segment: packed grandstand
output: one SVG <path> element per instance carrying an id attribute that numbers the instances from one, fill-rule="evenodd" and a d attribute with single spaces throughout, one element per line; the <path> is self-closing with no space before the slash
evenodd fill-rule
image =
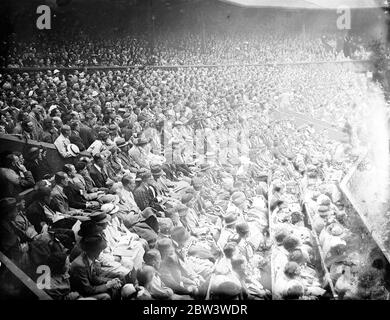
<path id="1" fill-rule="evenodd" d="M 333 13 L 240 8 L 211 1 L 187 2 L 150 12 L 143 7 L 126 10 L 122 7 L 104 10 L 105 1 L 84 11 L 59 10 L 54 30 L 23 35 L 16 27 L 3 42 L 0 78 L 0 129 L 1 133 L 0 196 L 0 252 L 11 261 L 1 264 L 0 297 L 5 298 L 34 298 L 12 270 L 14 265 L 39 284 L 44 265 L 50 269 L 50 281 L 38 286 L 51 298 L 61 300 L 92 299 L 122 299 L 126 300 L 229 299 L 251 300 L 278 299 L 388 299 L 389 264 L 382 250 L 390 247 L 385 215 L 380 239 L 373 239 L 357 211 L 339 185 L 367 153 L 375 166 L 381 153 L 371 145 L 388 145 L 387 133 L 378 136 L 379 127 L 385 130 L 377 113 L 386 115 L 387 106 L 382 84 L 372 80 L 372 72 L 357 72 L 353 61 L 370 59 L 372 35 L 359 32 L 347 35 L 328 27 Z M 382 172 L 366 183 L 376 184 L 388 177 Z M 141 22 L 155 16 L 150 23 Z"/>

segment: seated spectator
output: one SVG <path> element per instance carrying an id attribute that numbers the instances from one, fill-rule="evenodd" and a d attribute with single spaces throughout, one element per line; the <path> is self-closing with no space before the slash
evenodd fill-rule
<path id="1" fill-rule="evenodd" d="M 15 122 L 12 117 L 11 112 L 11 110 L 7 107 L 5 108 L 0 110 L 0 123 L 4 128 L 4 133 L 10 134 L 13 133 L 15 126 Z"/>
<path id="2" fill-rule="evenodd" d="M 63 168 L 63 172 L 68 176 L 68 181 L 67 185 L 63 189 L 64 193 L 67 197 L 69 205 L 72 208 L 85 210 L 89 209 L 93 210 L 101 208 L 99 202 L 95 201 L 87 200 L 83 192 L 83 190 L 73 183 L 73 179 L 77 173 L 74 165 L 70 164 L 65 164 Z"/>
<path id="3" fill-rule="evenodd" d="M 50 165 L 46 157 L 46 150 L 35 147 L 33 147 L 28 150 L 26 157 L 26 169 L 30 171 L 33 176 L 35 181 L 39 181 L 51 176 L 53 173 Z"/>
<path id="4" fill-rule="evenodd" d="M 228 242 L 223 249 L 224 257 L 222 257 L 216 266 L 216 273 L 219 274 L 226 275 L 230 276 L 229 275 L 233 274 L 232 263 L 231 265 L 231 260 L 233 256 L 237 255 L 237 246 L 236 242 Z"/>
<path id="5" fill-rule="evenodd" d="M 130 268 L 121 263 L 122 257 L 111 254 L 113 251 L 108 247 L 98 256 L 97 261 L 100 265 L 102 277 L 111 279 L 118 278 L 123 282 L 126 282 L 134 280 L 135 274 L 132 269 L 133 265 L 132 263 Z M 105 229 L 107 228 L 110 217 L 103 213 L 97 212 L 90 216 L 91 220 L 83 221 L 80 225 L 79 230 L 74 229 L 77 233 L 77 244 L 72 250 L 70 256 L 72 262 L 81 252 L 81 242 L 86 238 L 93 236 L 98 236 L 105 237 Z"/>
<path id="6" fill-rule="evenodd" d="M 115 145 L 110 145 L 107 143 L 109 136 L 107 132 L 102 130 L 98 133 L 97 138 L 89 147 L 87 150 L 93 156 L 100 154 L 103 156 L 108 157 L 110 154 L 110 149 Z"/>
<path id="7" fill-rule="evenodd" d="M 108 189 L 104 188 L 98 188 L 94 187 L 94 183 L 92 179 L 89 174 L 86 163 L 82 161 L 76 162 L 75 168 L 77 173 L 72 177 L 70 179 L 80 190 L 84 196 L 88 201 L 97 201 L 100 203 L 118 202 L 119 200 L 118 196 L 113 194 L 107 194 L 104 192 Z"/>
<path id="8" fill-rule="evenodd" d="M 153 210 L 149 207 L 143 210 L 141 214 L 128 215 L 123 221 L 126 227 L 132 232 L 137 234 L 141 238 L 145 240 L 150 248 L 153 248 L 155 245 L 158 237 L 159 225 L 157 218 Z M 120 218 L 124 215 L 119 215 Z"/>
<path id="9" fill-rule="evenodd" d="M 50 187 L 41 187 L 36 190 L 33 196 L 33 200 L 26 210 L 26 215 L 31 224 L 32 224 L 37 232 L 41 232 L 42 228 L 49 226 L 54 222 L 55 212 L 49 208 L 50 203 L 51 189 Z"/>
<path id="10" fill-rule="evenodd" d="M 61 129 L 60 134 L 54 143 L 60 155 L 64 158 L 69 158 L 74 157 L 74 153 L 70 152 L 68 147 L 71 143 L 70 141 L 71 129 L 68 125 L 64 125 Z"/>
<path id="11" fill-rule="evenodd" d="M 136 173 L 138 169 L 134 167 L 129 159 L 128 154 L 129 149 L 130 141 L 127 141 L 123 138 L 118 138 L 116 141 L 116 145 L 119 149 L 118 152 L 118 156 L 121 161 L 122 164 L 125 169 L 131 171 L 129 172 Z"/>
<path id="12" fill-rule="evenodd" d="M 190 235 L 183 226 L 173 227 L 171 234 L 172 243 L 181 262 L 181 263 L 186 269 L 189 274 L 201 284 L 205 283 L 209 280 L 211 275 L 215 271 L 214 265 L 215 259 L 214 261 L 211 249 L 201 242 L 199 238 L 190 237 Z M 188 248 L 187 256 L 183 254 L 184 248 Z"/>
<path id="13" fill-rule="evenodd" d="M 16 198 L 2 198 L 0 201 L 0 251 L 3 253 L 18 266 L 23 270 L 27 270 L 30 266 L 29 255 L 28 256 L 29 248 L 29 239 L 24 238 L 22 234 L 19 235 L 15 230 L 14 225 L 14 221 L 18 214 L 17 203 Z"/>
<path id="14" fill-rule="evenodd" d="M 148 160 L 147 153 L 146 149 L 150 141 L 143 137 L 140 138 L 138 138 L 133 146 L 129 151 L 128 155 L 133 164 L 134 164 L 135 168 L 139 169 L 143 168 L 147 169 L 150 169 L 149 161 Z"/>
<path id="15" fill-rule="evenodd" d="M 54 127 L 57 131 L 58 136 L 59 135 L 61 134 L 61 130 L 63 126 L 63 122 L 62 121 L 61 116 L 52 116 L 52 118 L 54 122 Z"/>
<path id="16" fill-rule="evenodd" d="M 22 135 L 23 130 L 22 125 L 23 122 L 28 123 L 29 120 L 30 122 L 30 118 L 28 112 L 22 111 L 20 113 L 19 111 L 17 118 L 17 122 L 14 128 L 13 133 L 14 134 L 18 135 Z"/>
<path id="17" fill-rule="evenodd" d="M 24 165 L 20 163 L 20 159 L 16 156 L 12 154 L 7 154 L 4 159 L 2 165 L 0 168 L 0 193 L 5 197 L 10 196 L 14 196 L 25 190 L 34 186 L 35 181 L 31 172 L 26 169 Z"/>
<path id="18" fill-rule="evenodd" d="M 82 298 L 78 292 L 72 292 L 69 276 L 70 264 L 68 256 L 64 253 L 53 253 L 48 260 L 48 265 L 50 269 L 50 289 L 45 289 L 46 293 L 50 295 L 54 300 L 76 300 Z"/>
<path id="19" fill-rule="evenodd" d="M 110 149 L 110 154 L 107 160 L 107 169 L 108 175 L 111 180 L 115 182 L 119 182 L 122 176 L 127 173 L 130 173 L 130 171 L 125 169 L 122 164 L 122 162 L 118 155 L 119 148 L 115 146 Z"/>
<path id="20" fill-rule="evenodd" d="M 147 289 L 150 293 L 153 299 L 160 300 L 166 300 L 175 299 L 174 295 L 173 290 L 163 285 L 161 278 L 158 272 L 160 268 L 161 262 L 161 257 L 160 252 L 156 249 L 151 249 L 144 254 L 144 258 L 145 264 L 149 266 L 154 268 L 153 277 Z"/>
<path id="21" fill-rule="evenodd" d="M 98 266 L 96 261 L 100 254 L 107 246 L 106 242 L 101 236 L 92 236 L 94 237 L 85 238 L 81 243 L 82 253 L 71 263 L 70 272 L 70 281 L 72 289 L 75 290 L 85 297 L 91 297 L 100 300 L 110 300 L 115 295 L 114 291 L 122 288 L 122 284 L 119 279 L 108 280 L 100 276 L 99 266 Z"/>
<path id="22" fill-rule="evenodd" d="M 197 294 L 199 289 L 198 288 L 200 284 L 198 281 L 191 279 L 191 275 L 187 272 L 186 268 L 181 264 L 170 239 L 160 239 L 157 244 L 157 248 L 160 252 L 162 260 L 160 271 L 161 278 L 164 284 L 173 290 L 173 292 L 179 295 L 188 295 L 192 296 Z"/>
<path id="23" fill-rule="evenodd" d="M 79 148 L 80 152 L 86 150 L 86 148 L 80 136 L 80 125 L 79 121 L 72 121 L 70 124 L 71 133 L 70 134 L 69 139 L 71 143 L 76 145 Z"/>
<path id="24" fill-rule="evenodd" d="M 35 228 L 31 223 L 26 216 L 25 211 L 25 201 L 24 199 L 20 199 L 18 200 L 17 201 L 17 209 L 18 213 L 17 215 L 12 223 L 16 232 L 23 238 L 29 240 L 27 241 L 32 241 L 37 238 L 39 234 Z M 47 234 L 48 229 L 48 225 L 41 227 L 40 233 L 41 235 L 46 234 Z"/>
<path id="25" fill-rule="evenodd" d="M 54 125 L 54 121 L 53 118 L 49 117 L 48 117 L 43 120 L 43 131 L 40 140 L 47 143 L 52 143 L 53 145 L 59 135 L 58 131 L 57 130 Z"/>
<path id="26" fill-rule="evenodd" d="M 138 183 L 135 188 L 133 192 L 135 201 L 140 210 L 143 210 L 148 207 L 156 208 L 158 209 L 156 198 L 153 192 L 149 183 L 152 178 L 151 172 L 145 169 L 141 169 L 137 174 L 136 180 Z"/>
<path id="27" fill-rule="evenodd" d="M 60 171 L 55 174 L 54 180 L 55 184 L 52 190 L 51 195 L 50 208 L 54 211 L 64 215 L 75 215 L 82 216 L 83 214 L 81 210 L 77 210 L 70 207 L 69 200 L 66 194 L 64 189 L 68 186 L 69 182 L 68 174 Z"/>
<path id="28" fill-rule="evenodd" d="M 80 126 L 79 135 L 82 141 L 83 145 L 88 149 L 91 145 L 96 139 L 96 134 L 93 128 L 96 123 L 97 119 L 95 114 L 91 112 L 87 112 L 89 113 L 86 113 L 84 122 L 80 124 Z"/>
<path id="29" fill-rule="evenodd" d="M 239 279 L 240 282 L 243 289 L 245 299 L 268 299 L 270 292 L 264 289 L 262 285 L 256 278 L 252 276 L 247 274 L 248 271 L 245 257 L 238 255 L 232 259 L 232 268 L 234 272 L 234 276 Z"/>
<path id="30" fill-rule="evenodd" d="M 152 281 L 153 281 L 155 271 L 154 268 L 146 265 L 141 269 L 137 271 L 137 281 L 139 286 L 143 288 L 142 294 L 139 293 L 137 296 L 137 300 L 152 300 L 154 299 L 151 294 L 150 290 Z"/>
<path id="31" fill-rule="evenodd" d="M 118 257 L 121 264 L 131 270 L 140 268 L 142 264 L 142 258 L 144 253 L 144 249 L 147 245 L 146 241 L 142 239 L 136 234 L 130 231 L 125 226 L 122 221 L 118 218 L 117 213 L 119 209 L 118 207 L 112 204 L 104 204 L 101 209 L 107 217 L 107 221 L 97 223 L 104 228 L 103 232 L 107 241 L 107 248 L 104 252 L 109 252 L 113 255 Z M 90 218 L 95 219 L 101 216 L 101 214 L 93 214 Z"/>
<path id="32" fill-rule="evenodd" d="M 90 193 L 107 190 L 106 188 L 98 188 L 96 187 L 94 182 L 89 173 L 89 170 L 93 164 L 91 159 L 90 159 L 86 157 L 82 157 L 79 162 L 77 162 L 75 166 L 77 173 L 73 181 L 76 184 L 82 189 L 85 190 Z"/>
<path id="33" fill-rule="evenodd" d="M 23 121 L 21 125 L 21 136 L 25 139 L 35 140 L 38 141 L 39 139 L 39 133 L 34 125 L 33 121 L 29 120 L 25 120 L 27 121 Z"/>
<path id="34" fill-rule="evenodd" d="M 89 173 L 94 183 L 97 188 L 105 188 L 109 185 L 113 183 L 112 182 L 109 178 L 107 170 L 105 163 L 105 159 L 103 154 L 99 153 L 95 153 L 94 158 L 93 164 L 91 167 L 89 171 Z"/>
<path id="35" fill-rule="evenodd" d="M 167 178 L 166 180 L 165 174 L 160 165 L 154 165 L 152 166 L 151 167 L 151 171 L 153 178 L 155 182 L 153 185 L 155 186 L 156 190 L 158 196 L 168 196 L 170 191 L 169 190 L 170 187 L 174 187 L 174 185 Z"/>
<path id="36" fill-rule="evenodd" d="M 118 191 L 120 199 L 119 207 L 124 211 L 129 212 L 140 213 L 141 211 L 137 205 L 134 198 L 133 192 L 135 188 L 135 179 L 132 175 L 128 174 L 122 177 L 119 191 Z"/>
<path id="37" fill-rule="evenodd" d="M 237 223 L 237 216 L 234 212 L 224 217 L 224 227 L 221 232 L 218 241 L 218 245 L 223 248 L 231 239 L 233 239 L 236 233 L 235 231 L 235 227 Z"/>

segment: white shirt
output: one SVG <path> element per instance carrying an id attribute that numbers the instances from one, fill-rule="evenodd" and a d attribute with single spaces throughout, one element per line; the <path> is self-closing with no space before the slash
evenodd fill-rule
<path id="1" fill-rule="evenodd" d="M 72 157 L 72 156 L 67 150 L 67 146 L 72 143 L 70 141 L 70 140 L 61 134 L 60 135 L 55 141 L 54 144 L 62 157 L 67 158 Z"/>

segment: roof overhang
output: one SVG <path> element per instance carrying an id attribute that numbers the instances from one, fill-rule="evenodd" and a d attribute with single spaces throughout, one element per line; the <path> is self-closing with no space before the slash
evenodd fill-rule
<path id="1" fill-rule="evenodd" d="M 273 7 L 277 8 L 298 9 L 332 9 L 336 10 L 342 7 L 347 7 L 352 9 L 377 8 L 385 7 L 388 3 L 384 0 L 220 0 L 220 1 L 243 7 Z"/>

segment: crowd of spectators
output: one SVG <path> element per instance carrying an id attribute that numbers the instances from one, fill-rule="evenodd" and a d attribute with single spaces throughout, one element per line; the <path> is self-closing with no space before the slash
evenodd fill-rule
<path id="1" fill-rule="evenodd" d="M 70 67 L 93 66 L 129 66 L 150 64 L 159 65 L 207 65 L 279 63 L 344 60 L 349 57 L 356 59 L 368 59 L 371 51 L 363 36 L 347 35 L 339 30 L 325 27 L 335 25 L 333 16 L 327 17 L 321 24 L 314 18 L 324 19 L 317 12 L 311 16 L 298 13 L 291 16 L 277 12 L 258 13 L 248 17 L 241 13 L 233 14 L 229 8 L 195 7 L 183 12 L 175 11 L 170 14 L 163 11 L 148 14 L 143 11 L 125 10 L 109 14 L 108 10 L 96 10 L 63 20 L 58 17 L 53 23 L 53 31 L 33 33 L 27 37 L 23 37 L 19 34 L 12 34 L 2 45 L 9 50 L 1 56 L 0 65 L 6 67 Z M 347 40 L 352 44 L 348 50 L 344 50 Z M 129 21 L 136 21 L 144 23 L 133 23 Z"/>
<path id="2" fill-rule="evenodd" d="M 77 32 L 70 38 L 65 32 L 63 41 L 59 41 L 57 33 L 54 37 L 39 37 L 34 41 L 12 42 L 8 54 L 2 62 L 3 66 L 10 67 L 69 67 L 92 66 L 129 66 L 151 64 L 164 66 L 175 65 L 203 65 L 246 64 L 307 62 L 343 60 L 347 58 L 342 51 L 337 51 L 335 46 L 325 46 L 318 36 L 282 32 L 278 34 L 271 31 L 267 33 L 262 25 L 256 30 L 232 30 L 226 34 L 217 31 L 204 34 L 183 30 L 172 35 L 160 32 L 155 35 L 152 43 L 145 33 L 137 36 L 110 37 L 110 40 L 100 39 L 95 40 L 82 32 Z M 364 46 L 359 46 L 349 55 L 362 60 L 369 58 L 369 52 Z M 336 35 L 332 35 L 334 42 L 336 41 Z"/>
<path id="3" fill-rule="evenodd" d="M 293 199 L 268 199 L 268 182 L 274 192 L 279 170 L 285 180 L 296 184 L 319 168 L 328 174 L 338 169 L 338 179 L 342 178 L 359 154 L 356 150 L 364 141 L 364 128 L 360 117 L 348 117 L 352 110 L 365 110 L 364 97 L 371 88 L 363 76 L 339 67 L 323 66 L 313 70 L 308 66 L 283 67 L 185 68 L 176 70 L 146 69 L 86 73 L 75 71 L 66 75 L 57 70 L 44 72 L 2 74 L 2 131 L 7 134 L 55 144 L 60 156 L 68 161 L 60 172 L 52 172 L 43 149 L 32 147 L 27 153 L 3 152 L 1 169 L 2 217 L 2 250 L 33 277 L 36 265 L 47 259 L 59 259 L 63 266 L 54 283 L 64 278 L 70 258 L 70 281 L 65 294 L 49 293 L 58 298 L 90 297 L 99 298 L 116 298 L 121 296 L 115 289 L 122 288 L 122 297 L 183 298 L 204 298 L 213 293 L 217 299 L 220 285 L 235 297 L 268 299 L 271 289 L 270 250 L 275 240 L 269 237 L 268 200 L 272 211 L 281 212 L 283 219 L 293 219 L 297 230 L 304 231 L 301 239 L 290 239 L 294 244 L 288 253 L 311 260 L 306 250 L 314 250 L 313 239 L 307 239 L 307 227 L 301 226 L 303 213 L 298 192 Z M 325 135 L 320 135 L 309 126 L 298 127 L 294 122 L 273 120 L 272 111 L 280 105 L 296 106 L 299 112 L 324 119 L 341 127 L 347 118 L 353 126 L 353 149 L 347 142 L 333 141 Z M 307 298 L 329 295 L 329 285 L 309 268 L 308 272 L 318 280 L 298 286 L 296 276 L 281 284 L 281 297 L 290 298 L 290 290 L 304 292 Z M 25 209 L 18 193 L 34 187 L 34 201 Z M 100 277 L 91 279 L 89 271 L 96 264 Z M 57 239 L 62 246 L 53 248 L 53 239 Z M 282 186 L 275 189 L 287 196 Z M 37 247 L 47 248 L 46 256 Z M 289 98 L 285 98 L 285 90 L 290 89 Z M 290 86 L 287 79 L 296 79 Z"/>
<path id="4" fill-rule="evenodd" d="M 11 150 L 2 151 L 0 167 L 0 250 L 33 279 L 37 279 L 37 266 L 49 265 L 51 280 L 45 290 L 53 299 L 271 299 L 328 299 L 336 290 L 340 297 L 374 299 L 383 298 L 383 266 L 361 271 L 367 264 L 357 262 L 348 250 L 347 228 L 348 212 L 342 209 L 343 200 L 336 187 L 368 143 L 365 115 L 371 112 L 367 98 L 376 87 L 365 75 L 352 71 L 342 64 L 326 65 L 242 66 L 156 68 L 145 64 L 216 64 L 337 60 L 336 52 L 325 49 L 321 40 L 309 34 L 304 38 L 263 30 L 259 33 L 247 30 L 224 37 L 217 33 L 204 35 L 176 32 L 174 43 L 162 33 L 155 34 L 152 48 L 141 37 L 90 41 L 86 34 L 73 41 L 39 42 L 39 49 L 32 43 L 13 48 L 5 62 L 8 66 L 50 66 L 52 70 L 21 72 L 14 70 L 0 73 L 0 130 L 2 134 L 52 144 L 64 164 L 61 170 L 53 170 L 45 148 L 32 146 L 22 153 Z M 292 119 L 276 119 L 273 112 L 278 108 L 291 110 L 308 117 L 325 121 L 334 130 L 346 129 L 346 140 L 338 141 L 306 124 L 300 126 Z M 59 70 L 61 66 L 84 66 L 88 65 L 137 66 L 128 70 Z M 2 269 L 0 285 L 22 290 L 6 269 Z M 332 279 L 326 277 L 317 242 L 318 237 Z M 31 199 L 27 202 L 22 192 L 30 192 Z M 313 212 L 313 225 L 306 220 Z M 356 278 L 349 277 L 353 265 Z"/>

